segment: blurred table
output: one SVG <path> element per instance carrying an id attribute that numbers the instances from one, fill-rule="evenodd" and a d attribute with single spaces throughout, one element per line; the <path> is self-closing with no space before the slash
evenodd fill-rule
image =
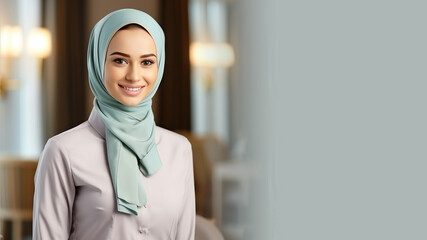
<path id="1" fill-rule="evenodd" d="M 223 233 L 226 239 L 244 239 L 244 225 L 242 215 L 248 205 L 249 199 L 250 180 L 254 175 L 254 170 L 251 164 L 241 160 L 230 160 L 228 161 L 216 162 L 213 167 L 212 185 L 213 189 L 213 197 L 212 212 L 216 223 Z M 231 219 L 227 219 L 227 212 L 236 215 Z M 227 191 L 227 184 L 232 187 L 231 191 Z"/>

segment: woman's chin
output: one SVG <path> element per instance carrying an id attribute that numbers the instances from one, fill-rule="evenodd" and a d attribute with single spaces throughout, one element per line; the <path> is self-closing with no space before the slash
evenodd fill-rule
<path id="1" fill-rule="evenodd" d="M 125 99 L 120 99 L 120 101 L 119 101 L 122 105 L 130 107 L 136 106 L 143 100 L 139 98 L 123 98 Z"/>

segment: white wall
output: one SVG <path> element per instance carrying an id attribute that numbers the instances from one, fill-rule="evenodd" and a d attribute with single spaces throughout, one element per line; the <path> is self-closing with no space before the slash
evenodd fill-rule
<path id="1" fill-rule="evenodd" d="M 12 130 L 17 128 L 16 124 L 17 120 L 17 109 L 12 108 L 11 104 L 13 99 L 11 98 L 14 96 L 10 96 L 7 98 L 0 98 L 0 103 L 0 153 L 12 150 L 18 151 L 16 146 L 13 150 L 14 143 L 18 141 L 15 140 L 17 135 L 14 135 Z M 0 27 L 8 24 L 12 24 L 16 25 L 18 21 L 17 17 L 14 16 L 10 13 L 17 12 L 17 4 L 11 1 L 1 0 L 0 3 L 2 7 L 0 9 Z M 2 66 L 4 66 L 5 62 L 1 62 Z M 0 61 L 4 61 L 2 58 Z"/>
<path id="2" fill-rule="evenodd" d="M 0 100 L 0 155 L 18 155 L 26 157 L 37 157 L 41 151 L 43 138 L 41 102 L 40 87 L 40 78 L 37 59 L 30 56 L 27 50 L 27 41 L 30 30 L 39 26 L 40 20 L 40 2 L 31 0 L 8 1 L 4 0 L 1 3 L 1 25 L 18 25 L 22 28 L 23 36 L 23 51 L 20 57 L 13 60 L 10 79 L 19 81 L 20 86 L 18 90 L 8 92 L 6 97 Z"/>
<path id="3" fill-rule="evenodd" d="M 248 223 L 249 239 L 426 239 L 427 195 L 424 190 L 426 181 L 427 108 L 427 33 L 425 29 L 427 3 L 420 1 L 383 1 L 379 0 L 361 1 L 279 1 L 237 0 L 231 1 L 232 31 L 237 54 L 237 65 L 234 69 L 231 92 L 232 139 L 247 138 L 246 158 L 258 164 L 260 176 L 254 185 Z"/>

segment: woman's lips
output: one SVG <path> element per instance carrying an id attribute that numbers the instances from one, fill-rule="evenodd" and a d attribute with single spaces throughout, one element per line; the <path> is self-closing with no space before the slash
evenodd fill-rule
<path id="1" fill-rule="evenodd" d="M 133 96 L 137 95 L 141 92 L 144 87 L 145 86 L 126 86 L 118 84 L 119 86 L 123 91 L 125 93 L 128 95 Z"/>

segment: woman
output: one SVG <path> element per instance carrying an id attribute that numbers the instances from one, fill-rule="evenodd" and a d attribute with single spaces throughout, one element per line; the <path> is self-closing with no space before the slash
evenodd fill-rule
<path id="1" fill-rule="evenodd" d="M 87 57 L 90 85 L 95 97 L 93 109 L 88 121 L 49 140 L 41 156 L 35 178 L 35 189 L 33 219 L 33 239 L 103 239 L 139 239 L 143 236 L 149 239 L 194 239 L 195 212 L 194 187 L 191 146 L 184 137 L 156 126 L 151 108 L 151 100 L 161 81 L 165 63 L 164 35 L 160 26 L 146 13 L 132 9 L 122 9 L 108 14 L 95 25 L 90 37 Z"/>

